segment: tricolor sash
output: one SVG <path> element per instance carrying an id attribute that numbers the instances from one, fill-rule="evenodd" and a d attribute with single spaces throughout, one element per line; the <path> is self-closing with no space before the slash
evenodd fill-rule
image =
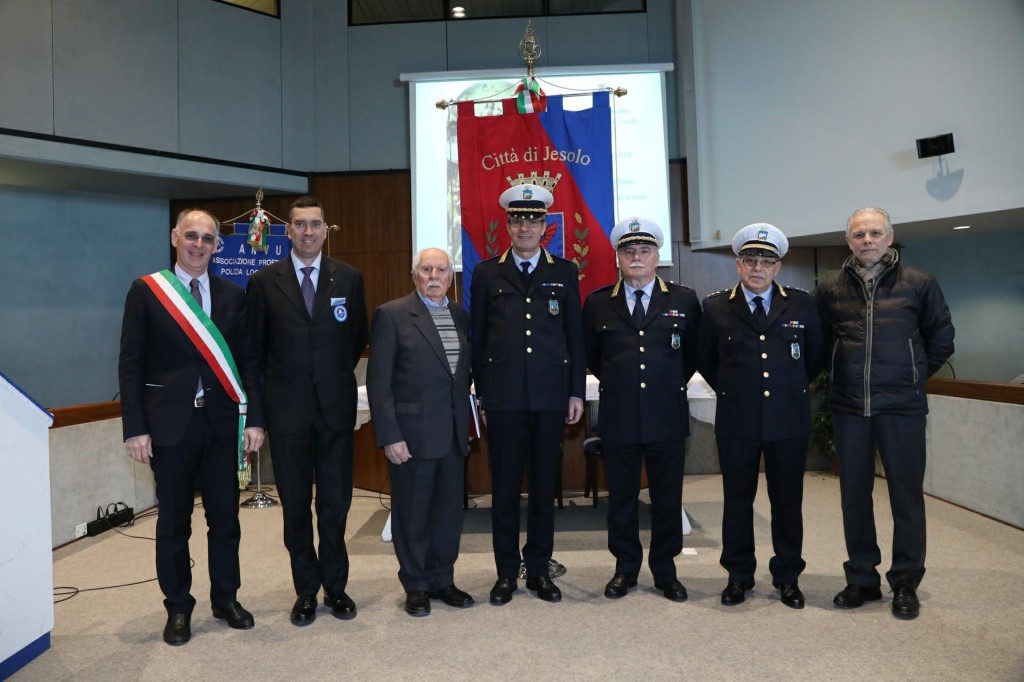
<path id="1" fill-rule="evenodd" d="M 244 449 L 244 432 L 247 409 L 247 398 L 231 350 L 220 331 L 172 270 L 166 269 L 141 278 L 185 333 L 213 370 L 220 383 L 231 399 L 238 403 L 239 411 L 237 446 L 239 487 L 244 490 L 252 479 L 249 458 Z"/>

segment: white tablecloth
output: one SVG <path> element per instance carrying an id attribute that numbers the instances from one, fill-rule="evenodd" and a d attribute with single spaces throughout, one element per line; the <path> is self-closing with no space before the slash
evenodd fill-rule
<path id="1" fill-rule="evenodd" d="M 695 418 L 705 423 L 714 424 L 716 404 L 715 393 L 699 373 L 695 373 L 687 385 L 687 391 L 690 413 Z M 371 418 L 366 390 L 366 386 L 359 386 L 357 399 L 356 430 L 368 422 Z M 586 401 L 595 401 L 599 399 L 599 380 L 591 374 L 586 375 Z"/>
<path id="2" fill-rule="evenodd" d="M 687 393 L 690 413 L 694 418 L 713 425 L 715 420 L 716 400 L 715 393 L 699 373 L 695 373 L 687 385 Z M 586 398 L 587 402 L 599 400 L 599 380 L 594 376 L 587 373 L 586 382 Z"/>

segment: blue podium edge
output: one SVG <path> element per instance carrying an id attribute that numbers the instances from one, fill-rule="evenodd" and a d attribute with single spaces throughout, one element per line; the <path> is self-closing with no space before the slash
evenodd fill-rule
<path id="1" fill-rule="evenodd" d="M 5 680 L 50 648 L 50 632 L 47 632 L 5 660 L 0 662 L 0 680 Z"/>

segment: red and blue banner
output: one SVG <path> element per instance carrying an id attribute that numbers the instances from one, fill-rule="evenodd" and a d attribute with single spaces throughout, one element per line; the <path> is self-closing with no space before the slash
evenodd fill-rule
<path id="1" fill-rule="evenodd" d="M 511 186 L 525 182 L 543 186 L 553 193 L 554 202 L 547 215 L 548 227 L 540 244 L 552 254 L 574 261 L 578 265 L 581 297 L 617 279 L 615 251 L 609 238 L 614 222 L 614 206 L 610 102 L 608 92 L 595 92 L 591 108 L 578 111 L 564 111 L 562 96 L 547 96 L 539 113 L 519 113 L 517 97 L 502 100 L 502 115 L 476 116 L 474 102 L 460 102 L 457 106 L 457 130 L 462 231 L 462 278 L 465 304 L 468 310 L 473 269 L 479 262 L 502 254 L 510 245 L 505 212 L 497 202 L 500 194 Z"/>
<path id="2" fill-rule="evenodd" d="M 221 236 L 221 241 L 209 264 L 209 271 L 213 274 L 223 277 L 245 289 L 250 276 L 259 270 L 288 256 L 292 245 L 286 234 L 286 226 L 279 224 L 267 224 L 262 236 L 263 249 L 250 244 L 250 223 L 235 223 L 235 234 Z"/>

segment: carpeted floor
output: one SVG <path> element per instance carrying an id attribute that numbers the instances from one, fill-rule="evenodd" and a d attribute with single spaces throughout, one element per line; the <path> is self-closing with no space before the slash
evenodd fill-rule
<path id="1" fill-rule="evenodd" d="M 928 573 L 921 587 L 922 613 L 916 621 L 902 622 L 890 616 L 890 596 L 849 613 L 832 608 L 831 598 L 844 584 L 838 479 L 827 474 L 807 473 L 804 507 L 806 571 L 800 581 L 809 603 L 801 612 L 783 607 L 771 587 L 766 564 L 771 555 L 767 498 L 762 478 L 757 504 L 758 584 L 745 604 L 727 609 L 718 602 L 726 577 L 719 564 L 722 483 L 719 476 L 687 476 L 683 501 L 694 528 L 676 565 L 691 597 L 687 603 L 671 603 L 654 590 L 649 572 L 642 572 L 639 587 L 617 602 L 602 597 L 615 564 L 606 549 L 603 503 L 594 511 L 588 498 L 571 497 L 556 517 L 555 557 L 569 572 L 557 581 L 565 597 L 560 604 L 543 603 L 522 587 L 510 604 L 498 608 L 485 603 L 494 578 L 487 496 L 475 499 L 466 514 L 461 556 L 456 568 L 457 584 L 477 597 L 476 607 L 458 611 L 435 601 L 430 617 L 414 619 L 405 614 L 393 550 L 379 539 L 387 514 L 374 494 L 358 491 L 349 520 L 351 575 L 348 592 L 358 604 L 358 618 L 342 623 L 321 606 L 316 622 L 304 629 L 292 626 L 287 615 L 294 599 L 286 553 L 281 542 L 280 508 L 241 511 L 243 585 L 238 599 L 256 615 L 256 629 L 236 632 L 210 616 L 202 511 L 195 512 L 193 593 L 199 601 L 192 619 L 193 640 L 173 649 L 160 639 L 165 618 L 156 581 L 120 588 L 82 592 L 57 604 L 51 649 L 16 674 L 13 680 L 183 680 L 200 679 L 419 680 L 443 677 L 449 680 L 1024 680 L 1024 532 L 930 497 L 927 502 L 929 529 Z M 55 584 L 86 589 L 153 578 L 153 542 L 109 533 L 73 543 L 54 552 Z M 891 530 L 884 480 L 878 478 L 875 498 L 883 558 L 889 554 Z M 151 515 L 126 532 L 152 538 L 155 525 Z M 649 528 L 645 502 L 641 517 L 642 528 Z"/>

